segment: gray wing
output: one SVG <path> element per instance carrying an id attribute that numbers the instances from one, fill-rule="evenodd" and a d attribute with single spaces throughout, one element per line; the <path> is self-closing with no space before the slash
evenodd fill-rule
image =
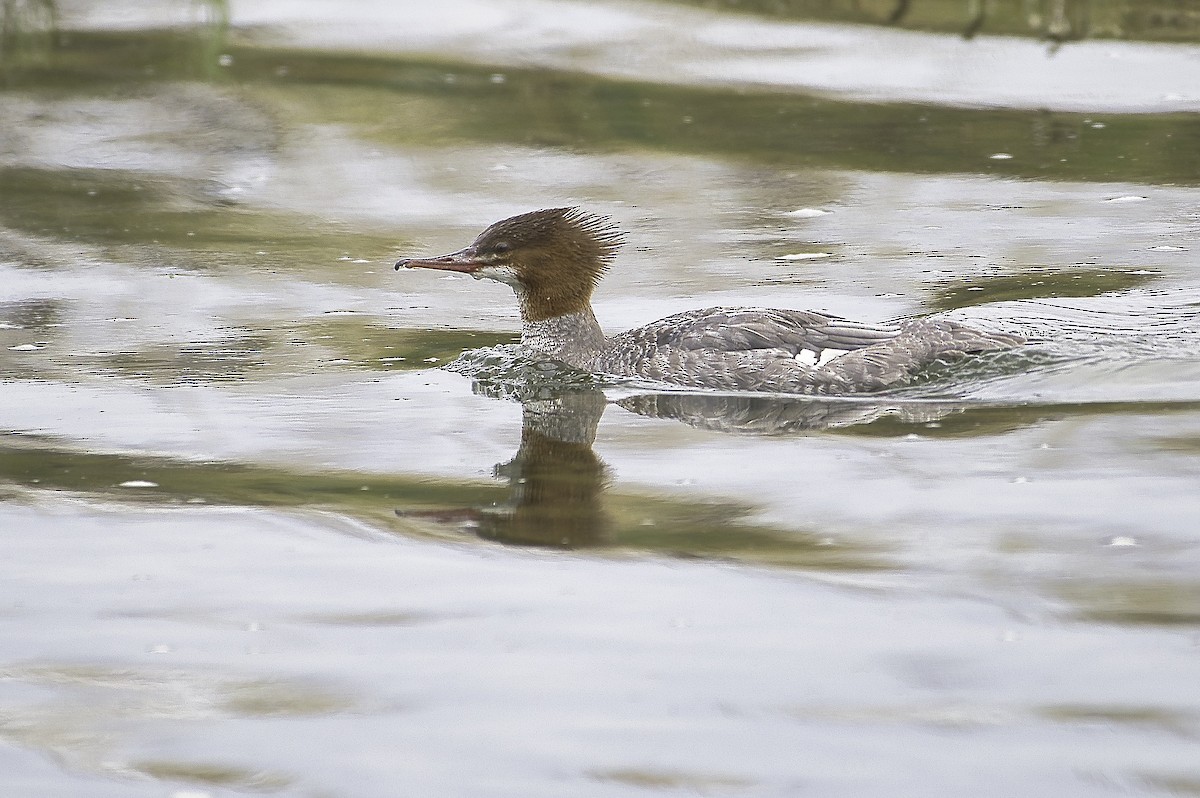
<path id="1" fill-rule="evenodd" d="M 851 351 L 896 338 L 899 328 L 864 324 L 817 312 L 776 309 L 736 308 L 711 308 L 674 315 L 652 324 L 658 346 L 673 346 L 688 350 L 711 350 L 729 352 L 770 349 L 779 349 L 793 357 L 804 349 L 818 354 L 827 349 Z"/>
<path id="2" fill-rule="evenodd" d="M 1016 346 L 1021 340 L 1011 336 L 974 330 L 948 320 L 914 319 L 896 327 L 869 325 L 811 311 L 744 308 L 712 308 L 678 314 L 613 337 L 592 366 L 598 371 L 619 376 L 638 376 L 680 385 L 718 389 L 820 394 L 842 394 L 879 390 L 908 381 L 917 371 L 937 359 Z"/>

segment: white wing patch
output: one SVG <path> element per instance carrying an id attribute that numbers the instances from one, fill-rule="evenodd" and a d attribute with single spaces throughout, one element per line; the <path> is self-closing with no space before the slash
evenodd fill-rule
<path id="1" fill-rule="evenodd" d="M 847 354 L 850 350 L 844 350 L 828 348 L 821 351 L 817 364 L 818 367 L 825 365 L 831 361 L 843 355 Z"/>
<path id="2" fill-rule="evenodd" d="M 827 364 L 831 361 L 851 351 L 830 348 L 826 348 L 816 352 L 806 349 L 801 349 L 795 357 L 796 361 L 808 366 L 818 368 Z"/>

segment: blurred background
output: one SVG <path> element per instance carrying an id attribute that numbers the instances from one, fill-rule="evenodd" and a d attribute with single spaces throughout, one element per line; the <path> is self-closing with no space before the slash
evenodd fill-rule
<path id="1" fill-rule="evenodd" d="M 0 0 L 0 793 L 17 796 L 385 796 L 1198 795 L 1200 568 L 1200 4 L 1191 0 L 719 0 L 700 1 L 448 0 L 441 2 Z M 936 313 L 1027 337 L 1022 349 L 937 369 L 900 391 L 852 400 L 666 392 L 652 385 L 607 383 L 522 357 L 516 303 L 505 285 L 391 268 L 397 258 L 458 250 L 493 220 L 565 204 L 612 217 L 629 241 L 595 296 L 597 316 L 610 334 L 685 309 L 724 304 L 818 309 L 872 322 Z"/>

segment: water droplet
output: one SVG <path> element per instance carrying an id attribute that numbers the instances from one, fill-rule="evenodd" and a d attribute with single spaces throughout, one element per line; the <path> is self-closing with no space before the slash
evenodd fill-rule
<path id="1" fill-rule="evenodd" d="M 159 487 L 158 483 L 142 480 L 131 480 L 120 483 L 119 487 L 132 488 L 155 488 Z"/>
<path id="2" fill-rule="evenodd" d="M 993 160 L 1009 160 L 1013 158 L 1013 155 L 1003 152 L 999 152 L 993 154 L 987 157 Z"/>

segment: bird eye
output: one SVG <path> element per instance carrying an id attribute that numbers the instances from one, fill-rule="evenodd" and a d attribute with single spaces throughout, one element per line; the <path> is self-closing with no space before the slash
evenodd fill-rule
<path id="1" fill-rule="evenodd" d="M 511 244 L 505 241 L 500 241 L 495 243 L 492 248 L 495 253 L 501 254 L 509 252 L 512 248 Z"/>

